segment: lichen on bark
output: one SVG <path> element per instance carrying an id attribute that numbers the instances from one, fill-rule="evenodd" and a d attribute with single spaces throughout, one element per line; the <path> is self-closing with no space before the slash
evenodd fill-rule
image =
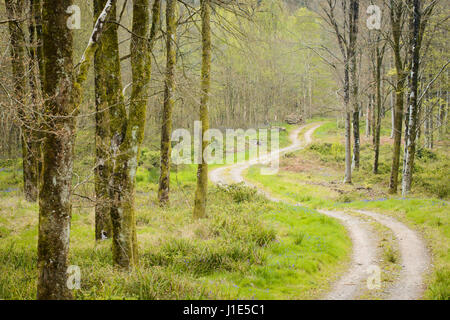
<path id="1" fill-rule="evenodd" d="M 101 240 L 105 238 L 110 238 L 112 234 L 112 230 L 110 214 L 109 182 L 111 174 L 111 164 L 109 151 L 110 143 L 109 116 L 108 106 L 116 104 L 118 102 L 116 97 L 109 88 L 115 85 L 110 80 L 108 69 L 110 65 L 111 53 L 108 49 L 108 43 L 111 33 L 116 30 L 113 28 L 108 28 L 104 31 L 102 39 L 99 42 L 94 55 L 95 99 L 95 105 L 96 109 L 95 118 L 96 122 L 95 139 L 96 152 L 95 169 L 95 192 L 96 196 L 95 209 L 95 236 L 96 240 Z M 106 3 L 106 0 L 94 0 L 94 26 Z"/>
<path id="2" fill-rule="evenodd" d="M 71 214 L 71 207 L 70 200 L 72 176 L 75 121 L 72 115 L 76 107 L 72 98 L 73 82 L 72 45 L 73 47 L 72 33 L 65 27 L 66 8 L 73 2 L 70 0 L 45 0 L 43 4 L 43 43 L 45 74 L 43 89 L 44 94 L 48 97 L 45 110 L 46 124 L 46 131 L 43 149 L 43 169 L 42 173 L 39 206 L 38 271 L 39 269 L 37 299 L 70 299 L 72 295 L 66 284 L 67 278 L 66 272 L 69 247 L 69 241 Z"/>
<path id="3" fill-rule="evenodd" d="M 37 299 L 69 299 L 73 296 L 67 285 L 67 272 L 70 231 L 71 213 L 71 203 L 74 137 L 75 137 L 75 116 L 82 99 L 82 85 L 86 77 L 98 40 L 103 30 L 101 21 L 97 20 L 95 28 L 96 32 L 96 39 L 91 38 L 75 75 L 72 61 L 73 45 L 72 33 L 66 26 L 67 15 L 66 10 L 72 4 L 72 0 L 44 0 L 42 9 L 43 27 L 43 43 L 44 77 L 43 92 L 46 98 L 44 115 L 45 119 L 45 132 L 43 148 L 43 167 L 41 179 L 39 205 L 38 274 Z M 109 13 L 108 5 L 116 1 L 109 0 L 103 11 Z"/>

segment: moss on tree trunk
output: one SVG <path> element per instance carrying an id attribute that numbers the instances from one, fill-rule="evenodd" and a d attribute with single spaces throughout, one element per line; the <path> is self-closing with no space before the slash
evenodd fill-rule
<path id="1" fill-rule="evenodd" d="M 176 61 L 176 52 L 175 48 L 176 44 L 176 27 L 177 5 L 175 0 L 167 0 L 166 7 L 166 50 L 167 54 L 165 87 L 164 96 L 164 101 L 161 136 L 161 149 L 160 174 L 158 196 L 159 201 L 161 205 L 166 205 L 169 200 L 170 179 L 171 151 L 172 116 L 174 104 L 174 97 L 175 83 L 174 76 Z"/>
<path id="2" fill-rule="evenodd" d="M 44 78 L 43 92 L 47 99 L 44 112 L 45 122 L 45 132 L 43 148 L 43 166 L 39 204 L 38 275 L 37 299 L 69 299 L 73 296 L 67 285 L 67 269 L 70 233 L 71 211 L 71 188 L 73 164 L 73 154 L 75 131 L 75 116 L 81 102 L 83 82 L 86 78 L 95 50 L 109 12 L 115 1 L 109 0 L 96 23 L 95 27 L 81 60 L 76 75 L 74 75 L 72 58 L 73 48 L 72 32 L 67 28 L 66 22 L 68 16 L 66 10 L 72 4 L 72 0 L 44 0 L 42 9 L 43 27 L 43 40 Z"/>
<path id="3" fill-rule="evenodd" d="M 151 72 L 151 51 L 159 25 L 160 9 L 160 0 L 154 1 L 152 12 L 152 27 L 149 31 L 149 0 L 135 0 L 133 4 L 133 13 L 131 47 L 132 86 L 129 113 L 128 117 L 121 126 L 117 121 L 113 143 L 117 142 L 115 137 L 122 137 L 117 145 L 118 153 L 114 160 L 114 170 L 112 187 L 112 206 L 111 210 L 113 225 L 113 256 L 115 264 L 123 268 L 129 268 L 138 263 L 138 249 L 136 231 L 136 224 L 134 203 L 135 199 L 135 180 L 141 146 L 144 136 L 147 105 L 147 95 Z M 124 131 L 118 132 L 119 127 Z"/>
<path id="4" fill-rule="evenodd" d="M 202 218 L 206 217 L 207 186 L 208 186 L 208 168 L 207 159 L 204 158 L 204 152 L 210 142 L 211 141 L 205 139 L 205 133 L 209 128 L 209 119 L 208 106 L 210 86 L 211 52 L 211 41 L 210 18 L 210 0 L 201 0 L 201 7 L 202 31 L 202 60 L 201 83 L 200 119 L 202 124 L 202 162 L 198 165 L 197 178 L 197 188 L 195 193 L 194 212 L 194 218 Z"/>
<path id="5" fill-rule="evenodd" d="M 114 25 L 110 25 L 105 30 L 95 52 L 94 59 L 95 87 L 96 126 L 95 133 L 96 158 L 95 165 L 95 192 L 96 196 L 95 211 L 95 236 L 96 240 L 102 239 L 102 236 L 110 238 L 112 234 L 112 229 L 110 211 L 110 201 L 109 186 L 111 175 L 111 165 L 109 149 L 110 145 L 109 113 L 108 107 L 120 103 L 120 83 L 118 88 L 117 80 L 111 72 L 110 67 L 114 62 L 117 51 L 111 49 L 114 45 L 114 33 L 118 31 Z M 94 0 L 94 24 L 106 4 L 106 0 Z"/>
<path id="6" fill-rule="evenodd" d="M 38 284 L 37 299 L 65 299 L 73 297 L 66 284 L 67 278 L 66 272 L 69 247 L 69 241 L 71 214 L 71 205 L 70 201 L 73 160 L 73 152 L 75 121 L 73 115 L 75 108 L 72 97 L 73 84 L 72 43 L 72 35 L 66 26 L 66 8 L 72 4 L 72 0 L 44 0 L 43 5 L 43 33 L 45 68 L 45 79 L 43 87 L 44 94 L 50 98 L 46 101 L 45 112 L 47 123 L 43 152 L 43 170 L 40 194 L 39 225 L 38 256 Z"/>

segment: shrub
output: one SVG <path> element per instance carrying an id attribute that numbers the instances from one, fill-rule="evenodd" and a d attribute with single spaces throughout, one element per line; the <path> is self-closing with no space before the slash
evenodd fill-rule
<path id="1" fill-rule="evenodd" d="M 295 158 L 296 156 L 295 152 L 289 152 L 285 154 L 284 153 L 284 158 Z"/>
<path id="2" fill-rule="evenodd" d="M 159 168 L 160 164 L 160 152 L 158 151 L 152 151 L 147 148 L 142 148 L 139 160 L 139 166 L 141 166 L 147 169 Z"/>
<path id="3" fill-rule="evenodd" d="M 342 194 L 337 198 L 337 202 L 348 203 L 352 202 L 354 200 L 353 197 L 347 194 Z"/>
<path id="4" fill-rule="evenodd" d="M 246 186 L 244 183 L 237 183 L 239 184 L 234 184 L 222 186 L 219 187 L 220 190 L 225 193 L 231 195 L 234 201 L 235 202 L 239 204 L 240 203 L 253 200 L 257 194 L 257 189 Z"/>
<path id="5" fill-rule="evenodd" d="M 325 155 L 330 153 L 332 145 L 331 143 L 313 143 L 307 148 L 321 154 L 323 154 Z"/>
<path id="6" fill-rule="evenodd" d="M 345 159 L 345 150 L 344 146 L 338 143 L 333 143 L 330 151 L 335 161 L 344 161 Z"/>
<path id="7" fill-rule="evenodd" d="M 433 151 L 423 148 L 416 150 L 416 155 L 417 157 L 425 162 L 428 160 L 435 161 L 433 160 L 437 160 L 437 155 Z"/>
<path id="8" fill-rule="evenodd" d="M 308 148 L 308 149 L 318 153 L 321 155 L 321 159 L 324 161 L 329 161 L 331 160 L 339 162 L 345 160 L 345 151 L 344 146 L 339 143 L 312 143 Z"/>

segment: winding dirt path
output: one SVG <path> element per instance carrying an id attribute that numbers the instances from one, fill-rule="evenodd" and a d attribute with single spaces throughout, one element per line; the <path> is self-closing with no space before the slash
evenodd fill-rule
<path id="1" fill-rule="evenodd" d="M 326 294 L 324 299 L 329 300 L 348 300 L 355 299 L 364 292 L 368 275 L 369 267 L 377 265 L 377 243 L 375 234 L 373 230 L 366 221 L 342 212 L 335 212 L 322 210 L 318 210 L 320 213 L 339 220 L 347 229 L 352 242 L 352 255 L 350 265 L 348 269 L 332 287 L 331 291 Z"/>
<path id="2" fill-rule="evenodd" d="M 252 159 L 249 161 L 230 165 L 218 168 L 210 171 L 209 178 L 213 183 L 218 184 L 237 183 L 244 182 L 250 185 L 249 183 L 245 182 L 242 176 L 242 172 L 258 162 L 256 159 Z M 291 151 L 296 151 L 301 149 L 312 141 L 312 135 L 317 128 L 320 127 L 320 123 L 311 128 L 305 133 L 304 138 L 305 143 L 303 145 L 302 142 L 298 137 L 299 133 L 306 127 L 306 124 L 295 129 L 289 134 L 289 139 L 293 142 L 290 146 L 277 150 L 277 151 L 260 158 L 259 162 L 267 162 L 274 158 Z"/>
<path id="3" fill-rule="evenodd" d="M 377 255 L 378 238 L 373 229 L 369 224 L 367 220 L 344 212 L 335 211 L 317 210 L 323 214 L 339 220 L 347 229 L 352 240 L 353 247 L 350 265 L 347 271 L 333 285 L 331 291 L 326 294 L 324 299 L 331 300 L 349 300 L 358 298 L 367 289 L 367 280 L 370 275 L 369 270 L 372 266 L 377 266 L 378 254 Z M 378 213 L 362 210 L 353 210 L 369 220 L 373 220 L 382 225 L 392 230 L 399 244 L 401 260 L 401 267 L 400 276 L 392 287 L 383 295 L 383 299 L 394 300 L 412 300 L 421 298 L 425 288 L 423 276 L 430 268 L 430 259 L 425 245 L 417 233 L 393 218 Z M 238 183 L 243 182 L 250 186 L 257 187 L 245 180 L 242 173 L 257 161 L 248 162 L 235 164 L 215 169 L 210 172 L 210 180 L 216 184 Z M 304 135 L 303 144 L 298 135 L 307 125 L 302 126 L 292 131 L 289 136 L 293 144 L 259 160 L 262 161 L 269 161 L 271 157 L 277 157 L 285 153 L 300 150 L 312 141 L 312 134 L 322 124 L 317 124 L 308 129 Z M 283 201 L 258 187 L 259 192 L 265 195 L 269 199 L 276 202 Z"/>
<path id="4" fill-rule="evenodd" d="M 381 214 L 369 211 L 357 210 L 357 212 L 373 219 L 392 230 L 396 237 L 399 244 L 401 259 L 401 270 L 399 279 L 390 290 L 387 299 L 392 300 L 413 300 L 421 298 L 425 289 L 423 275 L 428 272 L 430 268 L 430 259 L 427 248 L 418 234 L 414 231 L 408 228 L 407 226 L 391 217 Z"/>

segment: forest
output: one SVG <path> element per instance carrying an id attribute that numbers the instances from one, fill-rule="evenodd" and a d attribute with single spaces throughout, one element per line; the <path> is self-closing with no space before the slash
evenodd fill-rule
<path id="1" fill-rule="evenodd" d="M 448 120 L 450 2 L 443 0 L 0 0 L 0 300 L 389 300 L 450 300 L 450 159 Z M 208 314 L 216 318 L 222 309 L 197 309 L 185 302 L 183 315 Z M 245 311 L 263 317 L 265 305 L 253 305 Z M 236 306 L 229 313 L 245 312 Z"/>

